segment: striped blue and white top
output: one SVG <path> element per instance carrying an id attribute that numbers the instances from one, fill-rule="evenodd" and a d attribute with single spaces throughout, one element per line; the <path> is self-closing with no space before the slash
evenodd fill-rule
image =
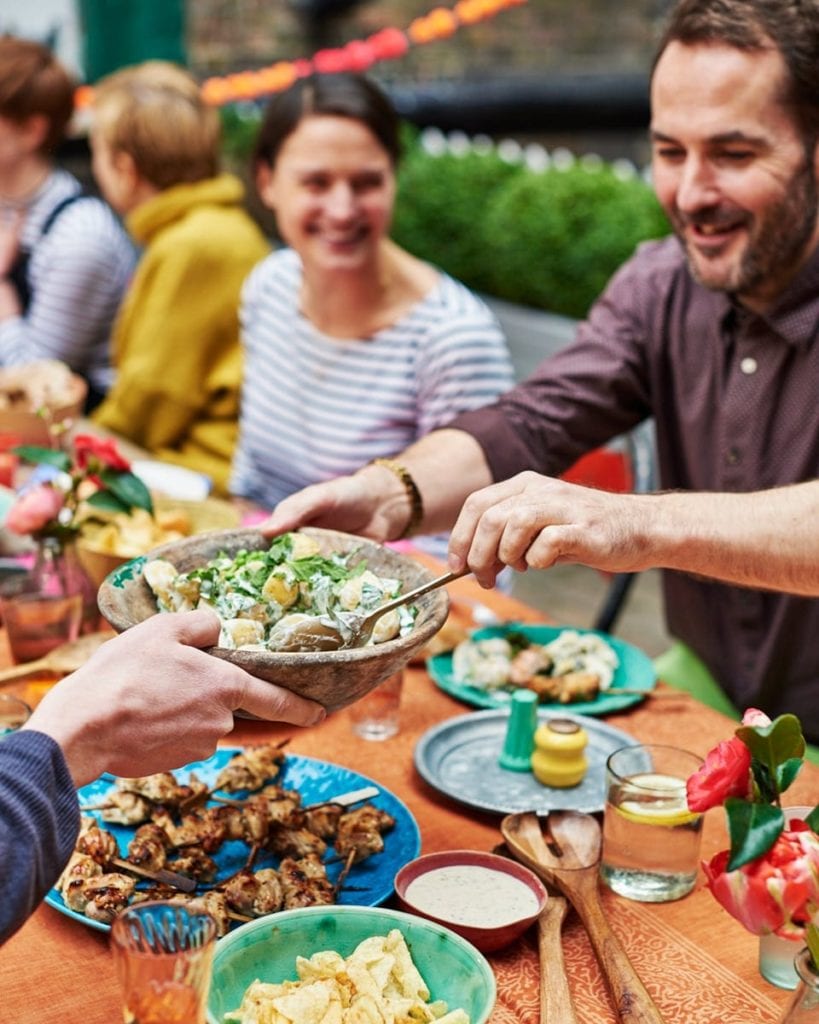
<path id="1" fill-rule="evenodd" d="M 119 304 L 135 267 L 136 251 L 112 210 L 98 198 L 85 197 L 62 210 L 47 233 L 42 236 L 42 228 L 52 210 L 67 197 L 80 193 L 78 181 L 65 170 L 56 170 L 49 176 L 28 207 L 22 227 L 21 245 L 31 251 L 28 273 L 32 299 L 26 314 L 0 321 L 0 366 L 14 366 L 42 359 L 59 359 L 88 378 L 95 387 L 104 392 L 110 386 L 112 375 L 110 367 L 110 335 Z"/>
<path id="2" fill-rule="evenodd" d="M 463 285 L 440 272 L 436 286 L 398 322 L 367 339 L 340 340 L 323 335 L 298 310 L 302 272 L 300 258 L 287 248 L 269 256 L 252 271 L 243 290 L 241 313 L 245 362 L 239 435 L 230 490 L 271 508 L 287 496 L 305 486 L 355 471 L 374 457 L 394 455 L 431 430 L 447 423 L 457 413 L 487 404 L 513 384 L 513 370 L 502 332 L 490 309 Z"/>

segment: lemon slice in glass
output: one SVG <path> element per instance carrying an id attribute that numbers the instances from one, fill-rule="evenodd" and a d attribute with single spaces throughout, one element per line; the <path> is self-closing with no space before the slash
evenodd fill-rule
<path id="1" fill-rule="evenodd" d="M 687 824 L 697 819 L 699 815 L 689 810 L 687 803 L 685 780 L 658 773 L 646 773 L 632 777 L 620 788 L 620 801 L 616 808 L 619 813 L 629 820 L 642 824 L 672 827 Z"/>

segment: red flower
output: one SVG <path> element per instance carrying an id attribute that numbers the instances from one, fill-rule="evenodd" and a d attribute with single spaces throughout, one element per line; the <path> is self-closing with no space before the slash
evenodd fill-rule
<path id="1" fill-rule="evenodd" d="M 806 924 L 819 908 L 819 837 L 800 821 L 793 821 L 778 838 L 767 854 L 731 872 L 724 871 L 730 855 L 728 851 L 719 852 L 709 863 L 703 864 L 710 890 L 719 903 L 749 931 L 759 935 L 774 932 L 782 937 L 802 938 Z"/>
<path id="2" fill-rule="evenodd" d="M 47 484 L 41 484 L 21 494 L 9 510 L 4 525 L 11 531 L 21 535 L 38 532 L 55 519 L 64 505 L 65 497 L 64 493 Z"/>
<path id="3" fill-rule="evenodd" d="M 702 767 L 687 779 L 687 800 L 689 809 L 696 812 L 703 812 L 713 807 L 721 805 L 728 796 L 747 797 L 749 792 L 751 753 L 742 741 L 735 737 L 730 740 L 720 742 L 717 747 L 709 752 Z"/>
<path id="4" fill-rule="evenodd" d="M 696 812 L 703 812 L 713 807 L 719 806 L 729 797 L 747 798 L 750 794 L 750 775 L 751 753 L 747 746 L 736 736 L 730 740 L 721 742 L 707 754 L 703 766 L 687 780 L 687 800 L 689 809 Z M 771 724 L 770 719 L 762 712 L 754 708 L 746 710 L 741 723 L 747 726 L 763 726 Z"/>
<path id="5" fill-rule="evenodd" d="M 77 435 L 74 440 L 74 446 L 78 468 L 84 470 L 88 468 L 91 460 L 93 459 L 110 469 L 121 471 L 130 471 L 130 463 L 124 459 L 117 449 L 115 441 L 109 438 L 101 438 L 90 435 Z"/>

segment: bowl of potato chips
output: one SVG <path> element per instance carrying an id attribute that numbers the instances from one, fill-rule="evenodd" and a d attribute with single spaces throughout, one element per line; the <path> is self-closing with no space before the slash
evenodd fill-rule
<path id="1" fill-rule="evenodd" d="M 228 529 L 237 526 L 240 518 L 238 510 L 228 502 L 217 498 L 209 498 L 199 501 L 189 501 L 154 495 L 154 516 L 142 509 L 134 509 L 130 514 L 120 513 L 101 514 L 96 508 L 92 517 L 84 523 L 77 545 L 78 557 L 87 574 L 98 588 L 109 574 L 125 563 L 163 544 L 212 530 Z"/>
<path id="2" fill-rule="evenodd" d="M 494 975 L 483 955 L 464 939 L 441 925 L 395 910 L 374 907 L 328 906 L 296 909 L 253 921 L 234 930 L 217 944 L 207 1008 L 207 1024 L 259 1024 L 266 1021 L 407 1020 L 445 1024 L 485 1024 L 497 999 Z"/>

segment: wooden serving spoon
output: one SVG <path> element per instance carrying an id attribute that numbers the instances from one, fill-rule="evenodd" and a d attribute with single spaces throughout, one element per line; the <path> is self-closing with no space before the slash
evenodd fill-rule
<path id="1" fill-rule="evenodd" d="M 507 815 L 500 824 L 503 837 L 514 855 L 548 883 L 557 887 L 573 905 L 585 927 L 610 990 L 616 1011 L 624 1024 L 663 1024 L 663 1019 L 606 918 L 599 896 L 598 864 L 601 851 L 601 831 L 598 822 L 590 815 L 577 812 L 550 812 L 547 819 L 552 845 L 547 845 L 537 815 L 532 812 Z"/>
<path id="2" fill-rule="evenodd" d="M 113 631 L 105 630 L 80 636 L 75 640 L 66 642 L 56 647 L 41 658 L 0 670 L 0 685 L 10 682 L 34 673 L 45 671 L 61 674 L 68 674 L 80 668 L 102 644 L 116 635 Z"/>
<path id="3" fill-rule="evenodd" d="M 577 1019 L 572 1002 L 564 962 L 561 935 L 562 923 L 568 911 L 568 902 L 564 897 L 550 893 L 545 906 L 538 920 L 538 939 L 540 974 L 540 1024 L 577 1024 Z"/>

